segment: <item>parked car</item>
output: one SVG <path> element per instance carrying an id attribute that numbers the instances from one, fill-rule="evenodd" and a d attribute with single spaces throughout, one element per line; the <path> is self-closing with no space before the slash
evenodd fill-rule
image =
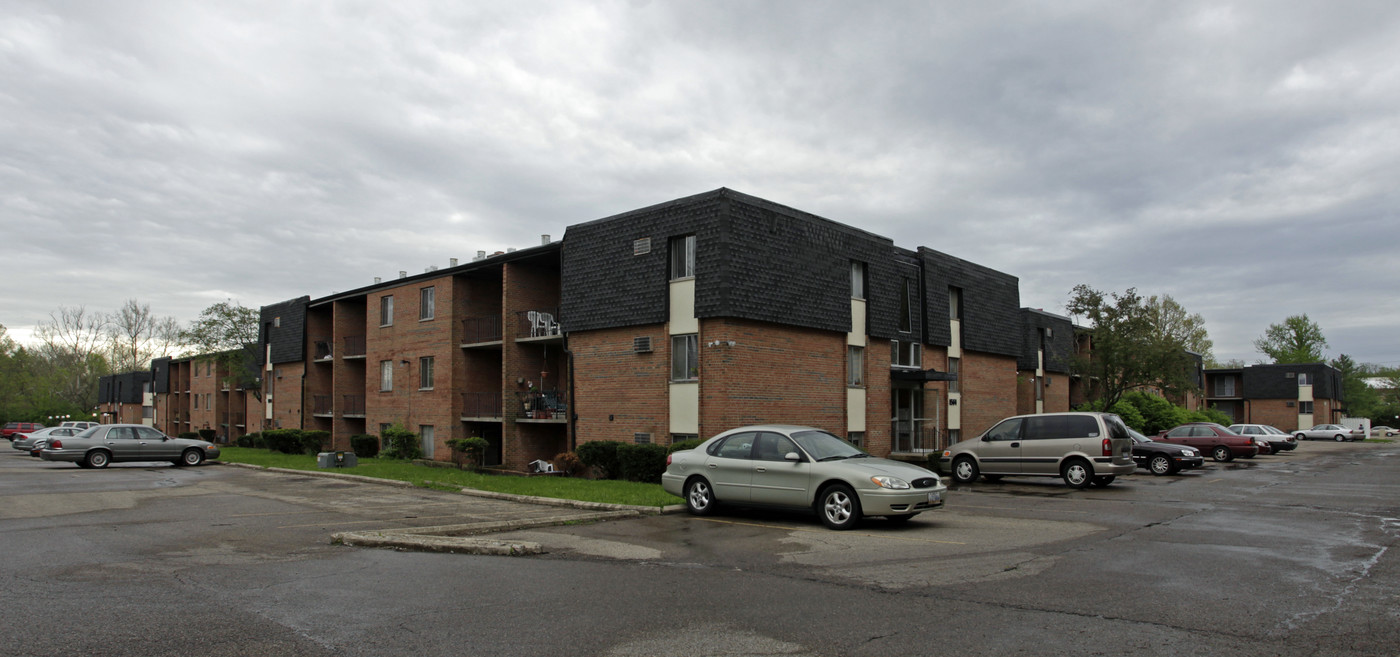
<path id="1" fill-rule="evenodd" d="M 73 462 L 84 468 L 104 468 L 111 462 L 166 461 L 179 465 L 196 465 L 219 456 L 220 450 L 210 442 L 196 439 L 172 438 L 153 428 L 142 425 L 114 424 L 89 428 L 71 437 L 52 438 L 40 454 L 43 460 Z"/>
<path id="2" fill-rule="evenodd" d="M 1161 432 L 1156 440 L 1160 442 L 1168 442 L 1187 445 L 1211 455 L 1214 460 L 1224 462 L 1238 458 L 1251 458 L 1259 454 L 1259 448 L 1253 438 L 1234 433 L 1224 426 L 1216 423 L 1199 422 L 1186 424 Z"/>
<path id="3" fill-rule="evenodd" d="M 1058 476 L 1073 488 L 1110 485 L 1117 476 L 1131 474 L 1137 468 L 1131 453 L 1132 442 L 1127 427 L 1117 415 L 1108 413 L 1073 412 L 1024 415 L 1004 419 L 979 437 L 958 443 L 941 454 L 938 465 L 951 473 L 954 480 L 961 483 L 973 483 L 980 475 L 994 481 L 1003 476 Z"/>
<path id="4" fill-rule="evenodd" d="M 710 515 L 718 505 L 763 506 L 815 510 L 827 528 L 841 530 L 853 528 L 864 516 L 883 516 L 895 522 L 906 521 L 921 512 L 942 507 L 947 489 L 936 473 L 911 464 L 873 457 L 833 434 L 810 427 L 783 425 L 762 425 L 737 428 L 715 435 L 694 449 L 674 452 L 668 458 L 662 481 L 663 489 L 684 499 L 689 512 L 696 515 Z"/>
<path id="5" fill-rule="evenodd" d="M 87 429 L 96 426 L 100 423 L 89 421 L 65 421 L 58 426 L 63 427 L 75 427 L 81 429 Z"/>
<path id="6" fill-rule="evenodd" d="M 1353 441 L 1366 439 L 1366 433 L 1360 429 L 1353 429 L 1337 424 L 1318 424 L 1307 430 L 1300 430 L 1293 435 L 1299 440 L 1313 439 L 1343 441 Z"/>
<path id="7" fill-rule="evenodd" d="M 42 450 L 48 445 L 49 438 L 45 437 L 41 437 L 36 439 L 33 443 L 29 453 L 30 456 L 36 458 L 41 458 Z"/>
<path id="8" fill-rule="evenodd" d="M 14 434 L 21 433 L 26 433 L 45 428 L 44 424 L 29 422 L 8 422 L 0 431 L 5 439 L 14 440 Z"/>
<path id="9" fill-rule="evenodd" d="M 1382 436 L 1387 437 L 1393 437 L 1400 434 L 1400 430 L 1383 425 L 1381 426 L 1372 427 L 1371 433 L 1372 437 L 1378 437 Z"/>
<path id="10" fill-rule="evenodd" d="M 1128 432 L 1133 441 L 1132 450 L 1133 458 L 1138 467 L 1144 468 L 1158 476 L 1174 474 L 1181 470 L 1202 467 L 1205 459 L 1200 451 L 1188 446 L 1163 442 L 1157 442 L 1130 428 Z"/>
<path id="11" fill-rule="evenodd" d="M 12 448 L 28 452 L 34 448 L 36 442 L 42 439 L 46 439 L 52 436 L 73 436 L 81 431 L 77 429 L 65 427 L 49 427 L 22 434 L 16 433 L 12 442 Z"/>
<path id="12" fill-rule="evenodd" d="M 1275 453 L 1294 450 L 1298 444 L 1297 439 L 1291 434 L 1282 431 L 1270 425 L 1258 424 L 1233 424 L 1227 428 L 1238 434 L 1264 439 Z"/>

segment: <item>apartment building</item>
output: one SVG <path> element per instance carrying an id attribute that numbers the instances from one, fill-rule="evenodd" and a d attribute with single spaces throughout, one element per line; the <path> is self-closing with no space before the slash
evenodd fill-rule
<path id="1" fill-rule="evenodd" d="M 1063 412 L 1071 410 L 1071 366 L 1076 342 L 1074 325 L 1069 318 L 1046 312 L 1041 309 L 1022 308 L 1020 312 L 1023 343 L 1017 366 L 1017 414 Z"/>
<path id="2" fill-rule="evenodd" d="M 1309 428 L 1317 424 L 1340 422 L 1344 414 L 1344 397 L 1341 371 L 1324 363 L 1256 365 L 1242 368 L 1210 369 L 1204 371 L 1205 381 L 1204 389 L 1205 403 L 1230 415 L 1235 422 L 1268 424 L 1288 432 Z"/>
<path id="3" fill-rule="evenodd" d="M 98 383 L 98 412 L 99 422 L 106 424 L 116 423 L 153 425 L 154 417 L 153 412 L 154 398 L 152 384 L 152 374 L 148 370 L 101 376 Z"/>

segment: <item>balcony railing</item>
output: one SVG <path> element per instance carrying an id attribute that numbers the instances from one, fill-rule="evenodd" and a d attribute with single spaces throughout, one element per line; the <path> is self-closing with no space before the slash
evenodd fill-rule
<path id="1" fill-rule="evenodd" d="M 333 351 L 331 342 L 327 340 L 318 340 L 314 342 L 314 360 L 320 361 L 325 360 L 329 360 L 333 358 Z"/>
<path id="2" fill-rule="evenodd" d="M 558 319 L 559 313 L 557 307 L 517 312 L 516 333 L 516 338 L 535 338 L 559 336 L 562 332 Z"/>
<path id="3" fill-rule="evenodd" d="M 462 319 L 463 331 L 462 344 L 469 344 L 500 341 L 502 337 L 501 317 L 497 316 L 487 316 Z"/>
<path id="4" fill-rule="evenodd" d="M 343 337 L 344 349 L 343 356 L 347 358 L 354 357 L 362 357 L 366 355 L 366 337 L 363 335 L 347 336 Z"/>
<path id="5" fill-rule="evenodd" d="M 498 418 L 502 416 L 502 398 L 500 393 L 467 392 L 462 394 L 462 417 L 483 417 Z"/>
<path id="6" fill-rule="evenodd" d="M 313 395 L 313 415 L 329 415 L 333 414 L 332 395 Z"/>
<path id="7" fill-rule="evenodd" d="M 549 391 L 517 393 L 520 414 L 519 419 L 547 420 L 566 420 L 568 416 L 568 409 L 563 396 L 556 390 Z"/>
<path id="8" fill-rule="evenodd" d="M 342 395 L 342 407 L 340 410 L 342 416 L 365 416 L 365 395 Z"/>
<path id="9" fill-rule="evenodd" d="M 938 430 L 935 420 L 921 418 L 910 420 L 896 420 L 892 422 L 893 451 L 900 453 L 926 453 L 940 451 L 947 448 L 946 436 Z"/>

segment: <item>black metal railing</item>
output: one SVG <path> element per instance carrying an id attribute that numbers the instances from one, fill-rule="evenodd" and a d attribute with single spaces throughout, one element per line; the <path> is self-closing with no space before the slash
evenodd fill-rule
<path id="1" fill-rule="evenodd" d="M 502 398 L 500 393 L 466 392 L 462 394 L 462 409 L 461 416 L 466 417 L 488 417 L 497 418 L 502 416 Z"/>
<path id="2" fill-rule="evenodd" d="M 333 351 L 331 342 L 327 340 L 316 340 L 314 343 L 314 360 L 328 360 L 333 358 Z"/>
<path id="3" fill-rule="evenodd" d="M 461 343 L 468 344 L 500 341 L 502 337 L 502 324 L 500 315 L 467 318 L 462 320 L 463 332 Z"/>
<path id="4" fill-rule="evenodd" d="M 530 419 L 566 419 L 568 415 L 568 409 L 564 397 L 556 390 L 517 393 L 520 417 Z"/>
<path id="5" fill-rule="evenodd" d="M 354 415 L 365 415 L 365 407 L 366 400 L 364 395 L 342 395 L 342 402 L 341 415 L 345 416 Z"/>
<path id="6" fill-rule="evenodd" d="M 366 356 L 366 337 L 362 335 L 346 336 L 343 338 L 344 346 L 344 357 L 361 356 Z"/>
<path id="7" fill-rule="evenodd" d="M 312 400 L 313 400 L 312 409 L 314 415 L 329 415 L 333 413 L 332 395 L 313 395 Z"/>

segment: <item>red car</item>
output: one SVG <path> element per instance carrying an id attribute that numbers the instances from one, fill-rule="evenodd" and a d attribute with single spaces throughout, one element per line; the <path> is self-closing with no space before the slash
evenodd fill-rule
<path id="1" fill-rule="evenodd" d="M 44 424 L 27 422 L 11 422 L 4 425 L 3 429 L 0 429 L 0 433 L 6 439 L 13 441 L 15 434 L 26 433 L 40 429 L 45 428 Z"/>
<path id="2" fill-rule="evenodd" d="M 1182 444 L 1197 448 L 1203 453 L 1210 454 L 1215 461 L 1232 461 L 1235 457 L 1251 458 L 1260 453 L 1259 447 L 1251 437 L 1235 433 L 1220 424 L 1201 422 L 1184 424 L 1159 434 L 1158 441 Z"/>

